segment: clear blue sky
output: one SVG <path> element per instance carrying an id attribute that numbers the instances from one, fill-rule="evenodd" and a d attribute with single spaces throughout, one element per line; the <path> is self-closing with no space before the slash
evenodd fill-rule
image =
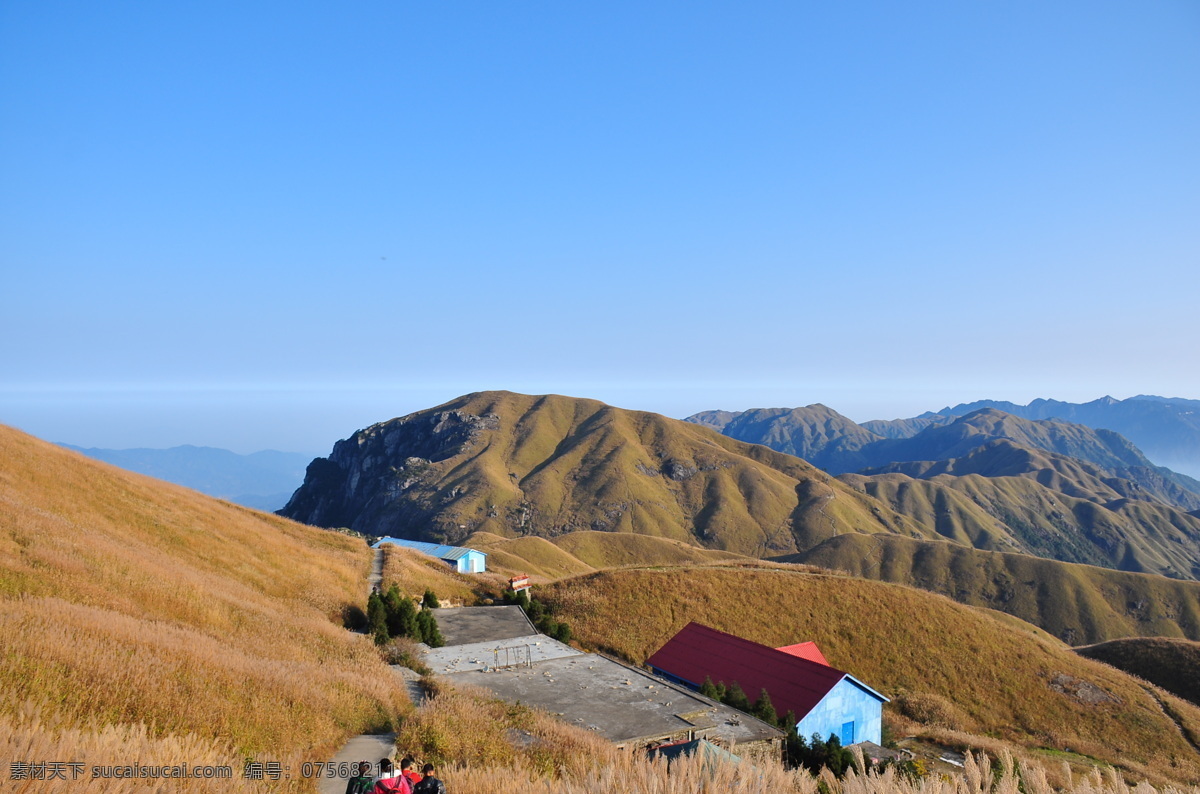
<path id="1" fill-rule="evenodd" d="M 858 420 L 897 417 L 977 398 L 1082 400 L 1147 393 L 1200 398 L 1200 3 L 1177 2 L 727 3 L 400 2 L 112 3 L 5 0 L 0 18 L 0 420 L 52 440 L 107 447 L 196 445 L 322 451 L 357 428 L 483 388 L 565 393 L 680 416 L 702 409 L 825 403 Z"/>

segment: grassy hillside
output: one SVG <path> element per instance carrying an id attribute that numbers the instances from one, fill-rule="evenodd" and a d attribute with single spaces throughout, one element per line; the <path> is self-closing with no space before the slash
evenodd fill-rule
<path id="1" fill-rule="evenodd" d="M 1196 705 L 1200 705 L 1200 643 L 1177 639 L 1151 638 L 1127 638 L 1076 649 L 1077 652 L 1089 658 L 1104 662 L 1157 685 Z"/>
<path id="2" fill-rule="evenodd" d="M 364 602 L 369 552 L 359 541 L 242 508 L 99 463 L 0 426 L 0 648 L 0 732 L 10 748 L 36 748 L 41 758 L 103 763 L 183 761 L 233 763 L 239 775 L 245 757 L 285 761 L 324 758 L 346 735 L 391 724 L 409 704 L 367 639 L 341 628 L 343 608 Z M 282 790 L 304 790 L 296 779 Z"/>
<path id="3" fill-rule="evenodd" d="M 910 584 L 974 605 L 1006 612 L 1036 625 L 1072 644 L 1092 643 L 1127 636 L 1147 635 L 1200 639 L 1200 583 L 1058 562 L 1022 555 L 985 551 L 945 542 L 920 542 L 889 536 L 841 535 L 805 553 L 778 559 L 801 562 L 877 580 Z"/>
<path id="4" fill-rule="evenodd" d="M 980 746 L 1000 738 L 1033 753 L 1044 750 L 1085 755 L 1160 779 L 1200 782 L 1200 754 L 1183 733 L 1200 738 L 1200 709 L 1165 692 L 1150 688 L 1114 668 L 1079 657 L 1063 644 L 980 611 L 916 589 L 846 577 L 799 572 L 782 567 L 712 566 L 608 571 L 566 579 L 539 590 L 539 597 L 551 603 L 584 644 L 606 649 L 640 663 L 692 619 L 773 646 L 815 639 L 831 662 L 894 698 L 889 723 L 957 743 Z"/>
<path id="5" fill-rule="evenodd" d="M 375 425 L 338 444 L 330 457 L 312 462 L 306 480 L 282 514 L 321 526 L 347 526 L 374 534 L 462 542 L 477 531 L 510 538 L 531 535 L 552 538 L 586 529 L 647 535 L 753 556 L 799 550 L 841 532 L 897 531 L 920 536 L 933 534 L 800 460 L 759 446 L 742 443 L 700 426 L 650 413 L 618 409 L 593 400 L 485 392 L 465 396 L 439 407 Z"/>

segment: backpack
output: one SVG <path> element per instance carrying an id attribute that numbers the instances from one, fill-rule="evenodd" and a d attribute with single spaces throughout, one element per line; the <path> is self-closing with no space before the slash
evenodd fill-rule
<path id="1" fill-rule="evenodd" d="M 371 790 L 372 794 L 412 794 L 412 784 L 400 774 L 395 777 L 380 779 Z"/>
<path id="2" fill-rule="evenodd" d="M 368 775 L 366 776 L 357 776 L 349 779 L 347 785 L 345 794 L 368 794 L 373 787 L 374 781 L 372 777 Z"/>
<path id="3" fill-rule="evenodd" d="M 413 794 L 446 794 L 446 789 L 442 781 L 437 778 L 432 776 L 426 777 L 413 788 Z"/>

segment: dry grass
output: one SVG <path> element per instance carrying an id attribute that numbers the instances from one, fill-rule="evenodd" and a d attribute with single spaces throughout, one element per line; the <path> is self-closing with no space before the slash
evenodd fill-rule
<path id="1" fill-rule="evenodd" d="M 0 648 L 0 712 L 11 742 L 43 742 L 63 725 L 80 732 L 70 740 L 96 754 L 107 748 L 112 764 L 129 758 L 117 738 L 125 731 L 145 731 L 146 741 L 168 747 L 204 747 L 267 760 L 322 759 L 349 734 L 390 725 L 411 705 L 368 640 L 341 629 L 342 608 L 363 602 L 370 553 L 359 541 L 225 503 L 187 490 L 113 468 L 0 427 Z M 36 708 L 40 722 L 18 719 L 18 710 Z"/>
<path id="2" fill-rule="evenodd" d="M 775 647 L 804 640 L 817 640 L 832 665 L 847 670 L 927 719 L 929 728 L 991 734 L 1005 744 L 1028 749 L 1072 750 L 1159 781 L 1200 782 L 1200 756 L 1180 732 L 1177 722 L 1189 727 L 1200 720 L 1200 710 L 1109 667 L 1077 657 L 1068 647 L 1033 630 L 1022 630 L 983 612 L 916 589 L 850 578 L 763 568 L 710 566 L 654 570 L 624 569 L 564 580 L 541 589 L 538 597 L 556 606 L 556 616 L 569 622 L 581 644 L 610 651 L 639 664 L 688 622 L 694 620 Z"/>

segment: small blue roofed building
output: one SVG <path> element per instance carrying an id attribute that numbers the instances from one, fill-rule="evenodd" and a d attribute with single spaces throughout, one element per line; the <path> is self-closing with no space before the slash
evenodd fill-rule
<path id="1" fill-rule="evenodd" d="M 843 746 L 864 742 L 882 743 L 882 706 L 888 699 L 851 675 L 816 660 L 824 658 L 815 646 L 802 652 L 797 646 L 775 649 L 692 622 L 686 626 L 646 661 L 658 675 L 698 690 L 706 679 L 728 687 L 736 682 L 752 702 L 766 689 L 777 714 L 783 715 L 790 711 L 796 716 L 798 734 L 806 739 L 815 733 L 825 740 L 835 734 Z"/>
<path id="2" fill-rule="evenodd" d="M 371 547 L 378 548 L 386 544 L 390 544 L 412 549 L 445 562 L 460 573 L 481 573 L 486 571 L 486 553 L 474 549 L 387 537 L 383 537 Z"/>

